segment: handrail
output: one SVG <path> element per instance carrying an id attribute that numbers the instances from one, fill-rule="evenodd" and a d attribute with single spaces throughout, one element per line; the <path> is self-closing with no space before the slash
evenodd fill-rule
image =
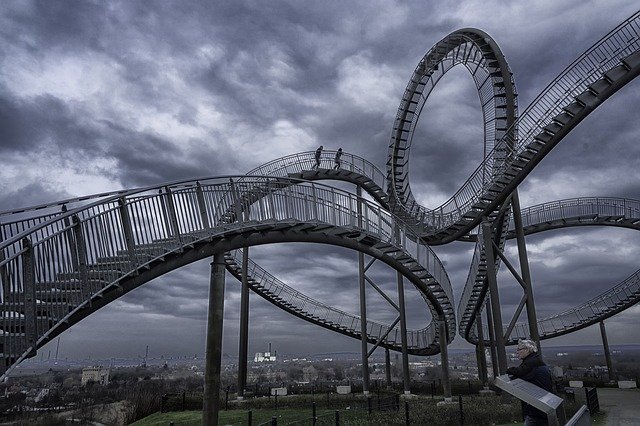
<path id="1" fill-rule="evenodd" d="M 640 27 L 640 11 L 616 27 L 575 60 L 542 91 L 519 117 L 515 124 L 518 128 L 517 135 L 510 131 L 506 133 L 453 196 L 439 207 L 429 210 L 423 209 L 425 216 L 433 221 L 429 225 L 441 229 L 454 223 L 475 204 L 497 178 L 503 179 L 516 180 L 516 177 L 507 177 L 497 174 L 491 182 L 486 182 L 483 172 L 488 166 L 491 159 L 499 150 L 506 150 L 510 146 L 514 146 L 508 157 L 514 159 L 516 155 L 521 153 L 533 142 L 533 138 L 551 121 L 574 96 L 582 92 L 601 75 L 618 64 L 621 60 L 640 48 L 640 35 L 637 30 L 632 34 L 628 33 L 630 27 Z M 623 41 L 622 46 L 616 44 L 611 41 Z M 517 180 L 524 179 L 525 175 L 518 175 Z"/>
<path id="2" fill-rule="evenodd" d="M 495 148 L 506 148 L 512 144 L 515 148 L 508 158 L 525 161 L 523 157 L 515 157 L 528 149 L 542 129 L 551 122 L 575 95 L 583 92 L 605 72 L 611 69 L 632 53 L 640 50 L 640 13 L 639 11 L 606 35 L 569 65 L 559 76 L 555 78 L 527 108 L 517 121 L 520 126 L 518 130 L 519 142 L 508 132 Z M 453 197 L 441 206 L 440 212 L 448 205 L 468 209 L 480 199 L 481 193 L 473 194 L 464 200 L 457 200 L 458 196 L 480 178 L 481 167 L 487 160 L 486 158 Z M 500 174 L 488 187 L 499 179 L 505 187 L 507 182 L 519 182 L 529 173 L 526 171 L 513 174 L 509 176 Z M 470 317 L 471 322 L 475 321 L 474 315 L 469 315 L 479 307 L 475 302 L 472 306 L 466 306 L 464 315 L 459 316 L 461 330 L 466 328 L 466 319 Z M 465 289 L 459 308 L 460 314 L 463 304 L 470 302 L 468 296 L 473 291 Z M 474 280 L 472 287 L 477 291 L 483 287 L 483 280 Z M 534 149 L 532 158 L 539 156 L 537 149 Z M 471 285 L 469 280 L 466 285 Z"/>
<path id="3" fill-rule="evenodd" d="M 353 329 L 352 324 L 359 324 L 360 317 L 334 307 L 325 305 L 318 301 L 300 292 L 289 286 L 260 266 L 249 257 L 248 274 L 249 276 L 269 286 L 268 292 L 272 293 L 277 291 L 280 297 L 284 293 L 292 296 L 287 301 L 292 304 L 294 299 L 298 300 L 295 306 L 302 306 L 309 311 L 308 304 L 324 310 L 331 314 L 323 314 L 322 318 L 328 321 L 353 330 L 356 333 L 360 333 L 360 329 Z M 418 330 L 407 330 L 408 338 L 408 342 L 428 341 L 433 340 L 435 330 L 430 325 Z M 379 330 L 378 339 L 385 335 L 390 326 L 386 324 L 380 323 L 367 319 L 367 329 L 373 330 L 375 329 Z M 390 334 L 383 340 L 390 344 L 398 344 L 397 339 L 400 335 L 400 327 L 395 325 L 394 329 L 398 332 L 394 334 Z M 236 250 L 231 253 L 235 266 L 242 263 L 242 254 L 240 250 Z M 392 341 L 390 337 L 397 337 Z"/>
<path id="4" fill-rule="evenodd" d="M 417 275 L 408 277 L 418 288 L 436 319 L 440 312 L 446 315 L 451 339 L 455 330 L 451 285 L 443 265 L 431 249 L 420 242 L 419 236 L 380 206 L 348 192 L 319 183 L 281 177 L 255 176 L 233 176 L 232 180 L 221 178 L 179 181 L 173 185 L 160 185 L 138 189 L 65 212 L 1 243 L 4 259 L 0 259 L 0 270 L 10 272 L 3 280 L 1 309 L 4 313 L 28 311 L 24 290 L 39 292 L 44 304 L 40 307 L 55 311 L 56 324 L 52 330 L 37 324 L 28 332 L 28 339 L 23 335 L 9 335 L 5 351 L 18 355 L 11 347 L 24 349 L 23 358 L 35 344 L 40 345 L 54 333 L 57 326 L 80 314 L 94 298 L 108 295 L 113 286 L 164 258 L 169 253 L 175 253 L 188 246 L 208 241 L 216 235 L 250 229 L 258 225 L 269 227 L 284 223 L 328 224 L 333 227 L 356 230 L 382 242 L 394 252 L 404 253 L 397 260 L 389 254 L 389 261 L 410 265 Z M 32 282 L 26 281 L 24 263 L 31 258 L 35 268 Z M 233 222 L 226 220 L 228 212 L 238 211 L 248 204 L 254 205 L 244 214 L 236 214 Z M 68 299 L 68 309 L 48 301 L 62 298 Z M 12 330 L 30 324 L 18 325 L 13 318 L 4 326 Z M 368 327 L 384 330 L 384 325 L 369 323 Z M 434 344 L 423 340 L 426 335 L 415 338 L 427 346 Z M 435 339 L 437 333 L 427 333 Z M 358 221 L 359 213 L 364 220 Z"/>
<path id="5" fill-rule="evenodd" d="M 586 302 L 557 314 L 537 320 L 541 338 L 547 338 L 579 329 L 605 318 L 620 310 L 614 307 L 622 302 L 626 308 L 640 301 L 640 269 L 620 283 Z M 560 227 L 574 226 L 568 219 L 582 215 L 611 215 L 616 217 L 616 223 L 622 220 L 640 222 L 640 200 L 615 197 L 579 197 L 548 202 L 521 209 L 523 226 L 539 227 L 543 223 L 550 221 L 565 221 Z M 477 241 L 471 268 L 458 307 L 459 331 L 464 336 L 468 322 L 475 322 L 474 309 L 482 306 L 483 302 L 475 299 L 474 306 L 470 305 L 472 291 L 478 292 L 483 281 L 477 277 L 477 267 L 483 254 L 481 244 Z M 512 332 L 512 341 L 528 336 L 528 324 L 518 322 Z M 470 328 L 471 339 L 476 339 L 475 328 Z M 595 217 L 592 223 L 606 225 L 606 223 L 597 222 Z M 618 298 L 619 294 L 624 294 L 624 298 Z M 583 223 L 590 223 L 583 218 Z"/>

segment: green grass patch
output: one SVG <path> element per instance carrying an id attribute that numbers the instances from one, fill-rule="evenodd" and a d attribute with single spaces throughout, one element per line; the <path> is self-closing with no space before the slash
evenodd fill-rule
<path id="1" fill-rule="evenodd" d="M 177 426 L 197 426 L 201 425 L 202 417 L 202 411 L 185 411 L 182 412 L 156 413 L 131 424 L 137 426 L 167 426 L 171 421 Z M 258 425 L 270 421 L 273 416 L 277 417 L 279 424 L 284 424 L 306 420 L 311 421 L 311 410 L 295 409 L 281 409 L 277 411 L 262 409 L 252 410 L 252 425 Z M 219 423 L 222 425 L 246 425 L 248 421 L 248 411 L 238 410 L 230 410 L 219 412 Z M 317 410 L 318 424 L 333 424 L 335 413 L 331 410 Z M 330 423 L 325 421 L 330 419 Z"/>
<path id="2" fill-rule="evenodd" d="M 242 401 L 240 410 L 235 403 L 233 409 L 220 411 L 219 423 L 225 425 L 246 425 L 248 420 L 248 411 L 252 410 L 252 424 L 257 425 L 269 422 L 272 416 L 276 416 L 279 424 L 310 424 L 312 414 L 310 396 L 294 396 L 279 398 L 279 410 L 273 406 L 274 401 L 264 398 Z M 339 411 L 341 425 L 357 426 L 372 425 L 405 425 L 405 400 L 401 398 L 399 409 L 378 410 L 376 399 L 372 398 L 372 413 L 368 414 L 366 399 L 360 395 L 332 399 L 330 407 L 324 406 L 327 401 L 323 398 L 317 398 L 317 409 L 318 425 L 335 425 L 335 410 Z M 489 425 L 513 423 L 521 420 L 520 403 L 515 401 L 509 404 L 502 404 L 499 397 L 466 396 L 463 400 L 464 424 Z M 416 425 L 460 425 L 460 409 L 456 398 L 452 404 L 436 405 L 443 399 L 421 396 L 414 396 L 408 399 L 410 423 Z M 201 424 L 201 411 L 186 411 L 182 412 L 157 413 L 133 424 L 138 426 L 167 425 L 172 421 L 176 426 L 197 425 Z"/>

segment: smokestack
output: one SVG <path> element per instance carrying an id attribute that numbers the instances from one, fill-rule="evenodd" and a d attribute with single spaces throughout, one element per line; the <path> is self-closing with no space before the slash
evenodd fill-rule
<path id="1" fill-rule="evenodd" d="M 271 343 L 270 341 L 268 345 L 269 349 L 269 353 L 271 353 Z"/>

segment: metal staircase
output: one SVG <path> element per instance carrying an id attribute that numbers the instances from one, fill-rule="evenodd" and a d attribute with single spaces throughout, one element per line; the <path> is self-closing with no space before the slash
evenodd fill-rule
<path id="1" fill-rule="evenodd" d="M 136 287 L 171 270 L 218 252 L 256 244 L 301 241 L 329 243 L 363 251 L 400 271 L 417 287 L 433 317 L 445 314 L 450 340 L 456 330 L 450 283 L 443 266 L 429 247 L 425 246 L 413 232 L 381 207 L 361 199 L 350 193 L 316 183 L 291 182 L 284 178 L 252 178 L 240 176 L 232 178 L 211 178 L 133 190 L 66 211 L 6 239 L 0 246 L 4 258 L 0 264 L 2 283 L 2 353 L 4 370 L 34 354 L 35 349 L 91 313 Z M 307 305 L 316 308 L 314 312 L 305 311 L 302 299 L 286 299 L 265 289 L 261 294 L 272 298 L 273 302 L 310 320 L 337 329 L 344 326 L 332 317 L 323 318 L 318 303 Z M 438 328 L 431 325 L 415 335 L 413 352 L 423 354 L 438 353 L 439 344 Z M 384 325 L 371 323 L 371 340 L 380 338 Z M 393 346 L 390 336 L 386 344 Z"/>
<path id="2" fill-rule="evenodd" d="M 445 241 L 458 237 L 460 233 L 481 220 L 483 214 L 476 198 L 491 211 L 508 196 L 544 156 L 595 108 L 640 73 L 640 11 L 607 35 L 578 58 L 547 86 L 519 118 L 519 140 L 515 140 L 510 132 L 496 146 L 514 146 L 513 150 L 503 170 L 481 194 L 462 195 L 469 193 L 468 188 L 481 187 L 483 166 L 479 167 L 453 198 L 441 207 L 442 211 L 451 211 L 452 205 L 459 211 L 465 210 L 460 206 L 471 206 L 472 213 L 467 213 L 467 219 L 460 220 L 435 235 Z M 487 294 L 481 280 L 468 280 L 467 285 L 473 288 L 465 289 L 459 304 L 459 331 L 466 337 L 473 327 L 476 311 L 483 304 L 475 299 L 475 295 Z M 471 271 L 478 267 L 472 263 Z"/>

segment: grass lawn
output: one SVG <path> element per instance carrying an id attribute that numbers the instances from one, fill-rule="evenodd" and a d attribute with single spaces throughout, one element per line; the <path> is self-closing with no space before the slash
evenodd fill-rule
<path id="1" fill-rule="evenodd" d="M 222 410 L 219 414 L 219 424 L 224 425 L 248 425 L 248 409 L 252 411 L 252 425 L 268 424 L 273 416 L 277 416 L 278 425 L 297 423 L 297 424 L 311 424 L 311 396 L 301 396 L 282 397 L 281 406 L 277 411 L 273 406 L 273 401 L 265 399 L 248 400 L 240 407 L 236 406 L 227 411 Z M 487 397 L 467 396 L 463 401 L 464 424 L 485 425 L 522 425 L 521 418 L 520 403 L 514 400 L 507 404 L 503 404 L 498 396 Z M 332 405 L 339 408 L 340 424 L 351 426 L 378 425 L 405 425 L 404 401 L 400 400 L 400 411 L 377 411 L 374 405 L 372 414 L 368 414 L 365 406 L 357 405 L 358 400 L 363 398 L 354 396 L 346 397 Z M 415 425 L 429 424 L 435 425 L 459 424 L 460 414 L 458 403 L 448 404 L 442 406 L 436 405 L 441 399 L 433 399 L 422 396 L 414 396 L 406 400 L 410 408 L 410 424 Z M 138 426 L 168 426 L 172 421 L 175 426 L 201 425 L 202 411 L 185 411 L 181 412 L 156 413 L 132 424 Z M 335 425 L 335 409 L 317 408 L 318 425 Z M 577 402 L 565 406 L 569 418 L 579 406 Z M 597 424 L 604 424 L 605 414 L 600 414 L 591 419 Z M 322 399 L 318 399 L 318 405 L 322 405 Z"/>
<path id="2" fill-rule="evenodd" d="M 170 422 L 174 422 L 175 426 L 197 426 L 201 425 L 202 417 L 202 411 L 186 411 L 182 412 L 155 413 L 132 424 L 136 426 L 167 426 Z M 257 425 L 268 422 L 274 415 L 278 417 L 278 424 L 284 424 L 305 419 L 311 419 L 311 410 L 289 409 L 282 409 L 275 411 L 267 409 L 252 410 L 252 425 Z M 232 425 L 247 424 L 248 416 L 248 412 L 244 410 L 231 410 L 227 411 L 221 411 L 219 415 L 219 423 L 222 425 Z M 324 420 L 334 422 L 334 411 L 330 410 L 322 410 L 318 409 L 317 414 L 320 423 Z M 341 419 L 348 413 L 340 411 Z"/>

